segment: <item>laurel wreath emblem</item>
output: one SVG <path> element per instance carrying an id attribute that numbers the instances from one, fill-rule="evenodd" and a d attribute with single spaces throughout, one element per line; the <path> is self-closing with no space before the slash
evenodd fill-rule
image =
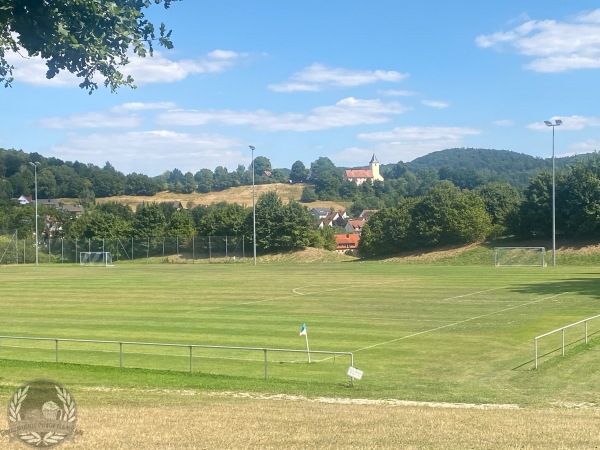
<path id="1" fill-rule="evenodd" d="M 44 433 L 39 433 L 31 430 L 30 432 L 18 433 L 18 438 L 31 446 L 40 447 L 51 447 L 62 442 L 70 434 L 51 431 Z M 76 406 L 73 398 L 67 390 L 55 384 L 58 399 L 62 402 L 62 408 L 59 420 L 69 423 L 73 429 L 76 419 Z M 28 385 L 17 390 L 10 401 L 8 410 L 9 422 L 14 423 L 22 421 L 21 412 L 22 405 L 27 396 L 30 386 Z"/>
<path id="2" fill-rule="evenodd" d="M 28 385 L 16 391 L 10 402 L 9 407 L 9 421 L 14 422 L 21 421 L 21 414 L 20 416 L 21 405 L 27 396 L 27 393 L 29 389 L 29 385 Z"/>

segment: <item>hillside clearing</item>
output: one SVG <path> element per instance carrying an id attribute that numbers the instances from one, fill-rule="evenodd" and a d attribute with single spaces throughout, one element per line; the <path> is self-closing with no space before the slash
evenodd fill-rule
<path id="1" fill-rule="evenodd" d="M 135 211 L 138 204 L 145 202 L 159 202 L 180 201 L 186 207 L 193 207 L 201 205 L 208 205 L 221 202 L 234 203 L 247 206 L 252 206 L 252 186 L 241 186 L 230 188 L 224 191 L 212 192 L 204 194 L 199 193 L 183 194 L 166 191 L 160 192 L 153 196 L 127 196 L 127 195 L 104 198 L 98 198 L 96 203 L 116 202 L 127 205 Z M 256 185 L 255 190 L 257 199 L 264 193 L 275 191 L 285 204 L 291 198 L 299 202 L 303 189 L 306 185 L 302 183 L 294 184 L 276 183 L 274 184 Z M 317 201 L 303 204 L 309 208 L 317 207 L 326 208 L 332 208 L 336 210 L 344 210 L 351 204 L 349 202 Z M 72 203 L 72 199 L 60 199 L 66 203 Z"/>

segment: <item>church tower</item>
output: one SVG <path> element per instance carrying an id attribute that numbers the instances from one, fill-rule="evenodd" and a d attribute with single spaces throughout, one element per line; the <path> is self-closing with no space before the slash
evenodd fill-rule
<path id="1" fill-rule="evenodd" d="M 371 171 L 372 171 L 373 181 L 384 181 L 383 177 L 380 175 L 379 168 L 380 165 L 375 155 L 373 154 L 372 158 L 369 163 Z"/>

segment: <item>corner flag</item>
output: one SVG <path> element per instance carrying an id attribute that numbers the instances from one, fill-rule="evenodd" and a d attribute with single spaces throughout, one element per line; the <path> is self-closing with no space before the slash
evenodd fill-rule
<path id="1" fill-rule="evenodd" d="M 306 344 L 308 359 L 308 363 L 312 362 L 311 361 L 310 356 L 310 351 L 309 347 L 307 331 L 306 325 L 307 324 L 303 323 L 299 336 L 305 336 Z"/>
<path id="2" fill-rule="evenodd" d="M 301 330 L 299 336 L 307 336 L 306 324 L 304 323 L 301 328 Z"/>

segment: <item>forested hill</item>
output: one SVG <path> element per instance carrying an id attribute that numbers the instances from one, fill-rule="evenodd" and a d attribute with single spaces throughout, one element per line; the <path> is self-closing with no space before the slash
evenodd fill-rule
<path id="1" fill-rule="evenodd" d="M 541 158 L 506 150 L 471 148 L 453 148 L 431 153 L 406 163 L 410 171 L 417 172 L 431 168 L 437 172 L 445 166 L 455 170 L 473 171 L 487 179 L 492 178 L 508 182 L 514 186 L 522 187 L 528 183 L 530 179 L 545 169 L 551 169 L 551 158 Z M 561 168 L 573 162 L 579 157 L 576 156 L 556 158 L 557 168 Z"/>
<path id="2" fill-rule="evenodd" d="M 413 171 L 417 171 L 424 168 L 431 168 L 438 170 L 445 165 L 456 169 L 461 168 L 473 170 L 488 170 L 496 173 L 500 173 L 508 171 L 523 171 L 547 168 L 550 167 L 551 161 L 507 150 L 502 150 L 471 148 L 453 148 L 435 152 L 425 155 L 407 163 L 407 166 Z"/>
<path id="3" fill-rule="evenodd" d="M 394 204 L 398 199 L 421 195 L 438 180 L 448 180 L 463 189 L 471 189 L 491 181 L 506 181 L 518 190 L 523 190 L 542 170 L 551 168 L 551 158 L 537 158 L 527 155 L 505 150 L 457 148 L 435 152 L 406 163 L 382 165 L 381 172 L 386 180 L 385 188 L 379 187 L 376 194 L 365 192 L 359 196 L 357 185 L 343 181 L 342 168 L 336 166 L 329 158 L 321 157 L 306 167 L 302 161 L 296 161 L 291 168 L 272 168 L 270 160 L 263 156 L 257 156 L 252 166 L 239 165 L 235 172 L 220 166 L 213 171 L 204 167 L 194 174 L 174 168 L 154 177 L 138 173 L 124 174 L 117 170 L 108 162 L 102 167 L 87 163 L 65 161 L 52 157 L 47 158 L 39 154 L 0 148 L 0 199 L 8 199 L 26 195 L 33 195 L 35 173 L 37 168 L 38 195 L 42 198 L 78 198 L 83 205 L 94 204 L 95 198 L 112 197 L 121 195 L 152 196 L 161 191 L 184 194 L 223 191 L 231 187 L 250 185 L 255 181 L 256 185 L 307 181 L 311 185 L 303 194 L 303 201 L 310 202 L 316 200 L 349 201 L 362 196 L 373 197 L 373 202 L 359 204 L 364 209 L 379 209 L 382 197 L 387 198 L 386 204 Z M 558 169 L 574 161 L 575 157 L 556 159 Z"/>

